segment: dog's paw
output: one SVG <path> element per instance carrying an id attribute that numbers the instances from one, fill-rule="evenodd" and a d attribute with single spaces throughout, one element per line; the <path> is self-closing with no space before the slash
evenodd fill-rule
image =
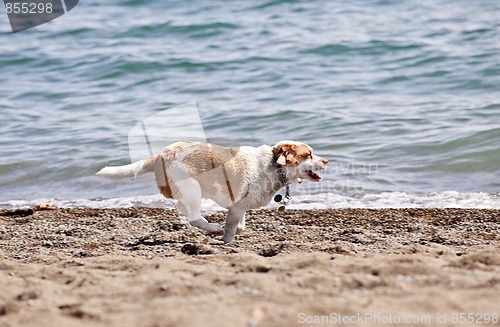
<path id="1" fill-rule="evenodd" d="M 210 223 L 208 223 L 208 224 L 204 226 L 204 228 L 209 234 L 216 235 L 218 236 L 223 235 L 224 231 L 222 227 L 216 224 Z"/>
<path id="2" fill-rule="evenodd" d="M 228 244 L 232 242 L 234 239 L 234 235 L 230 235 L 226 233 L 225 233 L 222 238 L 222 242 L 223 240 L 224 244 Z"/>
<path id="3" fill-rule="evenodd" d="M 221 236 L 225 233 L 224 232 L 222 228 L 217 229 L 219 230 L 209 231 L 210 236 L 211 235 L 217 236 Z"/>
<path id="4" fill-rule="evenodd" d="M 203 219 L 199 219 L 191 221 L 190 222 L 191 225 L 201 229 L 207 232 L 208 232 L 208 234 L 216 236 L 220 236 L 224 235 L 224 231 L 223 227 L 222 227 L 217 224 L 210 223 L 204 219 L 202 218 Z"/>

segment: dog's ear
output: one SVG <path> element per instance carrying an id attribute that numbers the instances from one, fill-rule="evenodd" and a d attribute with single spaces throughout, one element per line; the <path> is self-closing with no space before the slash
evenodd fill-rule
<path id="1" fill-rule="evenodd" d="M 286 153 L 282 154 L 278 157 L 278 158 L 276 162 L 281 165 L 286 165 Z"/>
<path id="2" fill-rule="evenodd" d="M 281 165 L 291 165 L 295 166 L 299 165 L 302 161 L 307 159 L 312 158 L 312 151 L 311 147 L 305 144 L 291 143 L 278 143 L 274 148 L 276 155 L 276 162 Z"/>
<path id="3" fill-rule="evenodd" d="M 281 165 L 286 165 L 291 163 L 296 164 L 297 164 L 296 159 L 295 161 L 296 151 L 296 146 L 293 144 L 280 144 L 273 149 L 277 152 L 276 153 L 277 157 L 276 162 Z"/>

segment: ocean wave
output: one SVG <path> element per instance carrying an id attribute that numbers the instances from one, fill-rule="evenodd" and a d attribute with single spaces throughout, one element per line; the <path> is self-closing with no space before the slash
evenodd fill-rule
<path id="1" fill-rule="evenodd" d="M 490 209 L 500 209 L 500 194 L 495 194 L 479 192 L 475 193 L 462 193 L 454 191 L 425 193 L 414 194 L 403 192 L 390 192 L 367 194 L 355 197 L 330 193 L 326 193 L 311 195 L 298 195 L 293 197 L 287 208 L 292 209 L 368 208 L 467 208 Z M 60 208 L 116 208 L 139 207 L 162 208 L 175 208 L 175 202 L 160 195 L 110 198 L 76 199 L 46 199 L 42 198 L 28 201 L 22 200 L 15 200 L 0 202 L 0 208 L 9 210 L 47 204 Z M 201 208 L 205 211 L 212 211 L 225 210 L 210 200 L 203 200 Z M 277 203 L 272 202 L 264 208 L 274 209 L 279 207 Z"/>
<path id="2" fill-rule="evenodd" d="M 153 193 L 150 188 L 134 182 L 110 183 L 93 176 L 103 165 L 128 163 L 127 134 L 135 124 L 159 112 L 187 102 L 196 100 L 207 139 L 229 139 L 242 145 L 273 144 L 282 139 L 293 139 L 311 144 L 317 154 L 329 158 L 332 169 L 313 192 L 311 203 L 301 196 L 305 185 L 295 192 L 293 205 L 357 206 L 408 205 L 470 205 L 475 198 L 477 206 L 496 205 L 496 199 L 482 198 L 469 192 L 498 192 L 500 167 L 498 120 L 499 116 L 500 62 L 498 47 L 500 2 L 470 2 L 463 6 L 444 0 L 423 3 L 387 0 L 343 2 L 291 0 L 262 0 L 247 4 L 232 2 L 127 0 L 120 2 L 90 1 L 81 2 L 70 14 L 22 33 L 0 32 L 2 48 L 0 101 L 3 123 L 0 127 L 0 201 L 45 198 L 65 206 L 138 205 L 166 205 L 162 199 L 150 203 L 141 198 L 106 200 L 114 197 Z M 465 196 L 445 196 L 445 190 L 454 190 Z M 56 198 L 93 200 L 52 200 Z"/>

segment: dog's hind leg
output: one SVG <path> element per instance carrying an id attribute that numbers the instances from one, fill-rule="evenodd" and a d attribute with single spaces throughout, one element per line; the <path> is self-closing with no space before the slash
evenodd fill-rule
<path id="1" fill-rule="evenodd" d="M 178 202 L 176 206 L 180 213 L 185 215 L 191 225 L 207 231 L 211 233 L 222 233 L 222 228 L 218 225 L 209 223 L 206 219 L 201 216 L 201 207 L 202 193 L 200 184 L 194 178 L 186 178 L 176 183 L 179 190 L 178 195 Z"/>
<path id="2" fill-rule="evenodd" d="M 189 220 L 187 219 L 188 213 L 187 209 L 183 203 L 179 200 L 178 200 L 175 205 L 175 207 L 178 212 L 178 217 L 181 223 L 189 224 Z"/>
<path id="3" fill-rule="evenodd" d="M 187 217 L 188 215 L 188 211 L 185 205 L 183 204 L 181 200 L 178 200 L 175 206 L 177 211 L 182 215 Z"/>

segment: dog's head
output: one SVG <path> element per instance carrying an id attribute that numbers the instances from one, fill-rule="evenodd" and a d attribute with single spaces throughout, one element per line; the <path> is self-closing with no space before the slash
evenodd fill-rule
<path id="1" fill-rule="evenodd" d="M 273 147 L 274 150 L 276 163 L 285 167 L 288 173 L 293 173 L 293 177 L 298 179 L 299 183 L 304 179 L 307 179 L 313 181 L 319 181 L 321 178 L 316 171 L 325 169 L 328 162 L 328 160 L 313 154 L 313 150 L 308 144 L 287 140 L 285 141 L 281 141 Z"/>

